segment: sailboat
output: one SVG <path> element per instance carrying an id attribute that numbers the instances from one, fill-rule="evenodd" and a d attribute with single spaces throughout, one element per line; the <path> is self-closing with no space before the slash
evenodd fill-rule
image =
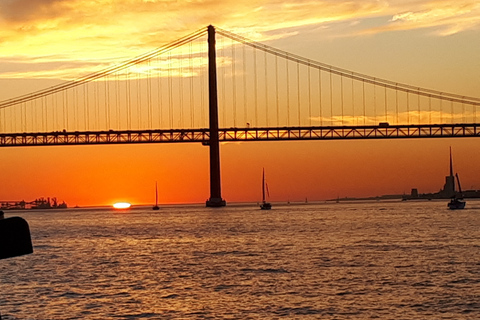
<path id="1" fill-rule="evenodd" d="M 453 193 L 451 200 L 447 205 L 449 209 L 453 210 L 458 209 L 464 209 L 467 202 L 463 201 L 463 197 L 460 182 L 458 175 L 458 173 L 456 173 L 454 178 L 453 175 L 453 167 L 452 156 L 451 147 L 450 149 L 450 173 L 451 189 Z M 459 191 L 458 193 L 456 192 L 455 183 L 455 178 L 457 182 Z"/>
<path id="2" fill-rule="evenodd" d="M 155 206 L 152 207 L 153 210 L 159 210 L 158 201 L 158 190 L 157 183 L 156 181 L 155 188 Z"/>
<path id="3" fill-rule="evenodd" d="M 455 191 L 455 193 L 451 200 L 448 204 L 449 209 L 453 210 L 458 209 L 464 209 L 466 204 L 465 200 L 464 202 L 463 199 L 462 192 L 460 184 L 460 179 L 459 181 L 458 173 L 456 173 L 455 175 L 458 185 L 458 190 L 459 188 L 458 196 Z"/>
<path id="4" fill-rule="evenodd" d="M 266 201 L 266 191 L 268 194 L 268 186 L 265 181 L 265 171 L 263 167 L 262 182 L 262 203 L 260 206 L 261 210 L 270 210 L 272 207 L 271 203 L 267 202 Z"/>

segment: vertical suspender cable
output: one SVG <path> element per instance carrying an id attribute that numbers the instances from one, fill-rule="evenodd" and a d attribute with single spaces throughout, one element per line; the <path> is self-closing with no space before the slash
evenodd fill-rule
<path id="1" fill-rule="evenodd" d="M 87 122 L 88 116 L 88 97 L 87 99 L 88 93 L 88 85 L 86 82 L 83 86 L 83 96 L 84 114 L 84 127 L 87 132 L 88 128 L 88 120 Z"/>
<path id="2" fill-rule="evenodd" d="M 333 111 L 333 90 L 332 73 L 330 69 L 329 73 L 330 87 L 330 121 L 330 125 L 333 125 L 333 118 L 334 120 Z"/>
<path id="3" fill-rule="evenodd" d="M 152 96 L 151 77 L 151 59 L 149 59 L 147 65 L 148 69 L 147 76 L 147 81 L 148 107 L 148 121 L 149 129 L 151 129 L 153 128 L 152 117 Z"/>
<path id="4" fill-rule="evenodd" d="M 451 110 L 451 123 L 453 124 L 455 122 L 454 115 L 454 109 L 453 100 L 450 100 Z"/>
<path id="5" fill-rule="evenodd" d="M 45 101 L 45 105 L 48 106 L 47 102 L 47 98 L 45 96 L 44 98 L 40 98 L 42 102 Z M 48 115 L 47 110 L 48 112 L 48 107 L 46 107 L 46 119 L 47 119 L 48 119 Z M 52 112 L 55 113 L 55 110 Z M 47 123 L 47 128 L 48 126 L 48 122 Z M 47 121 L 48 121 L 48 120 L 45 120 Z"/>
<path id="6" fill-rule="evenodd" d="M 258 92 L 257 85 L 258 87 L 257 74 L 257 64 L 256 51 L 254 48 L 253 52 L 254 64 L 254 95 L 255 99 L 254 103 L 255 113 L 255 124 L 258 128 L 259 125 L 258 120 Z"/>
<path id="7" fill-rule="evenodd" d="M 20 115 L 19 116 L 19 130 L 23 132 L 26 132 L 24 124 L 24 120 L 23 103 L 20 103 L 17 107 L 19 110 Z"/>
<path id="8" fill-rule="evenodd" d="M 12 116 L 11 115 L 11 119 L 13 119 L 13 121 L 11 121 L 12 131 L 12 132 L 16 132 L 17 131 L 16 128 L 17 121 L 16 120 L 16 106 L 14 106 L 10 108 Z M 43 115 L 42 113 L 42 117 L 43 119 Z M 43 130 L 46 131 L 46 129 Z"/>
<path id="9" fill-rule="evenodd" d="M 19 107 L 20 111 L 20 129 L 22 132 L 26 132 L 26 129 L 24 123 L 24 116 L 25 118 L 24 114 L 23 103 L 21 103 Z"/>
<path id="10" fill-rule="evenodd" d="M 319 73 L 318 74 L 319 96 L 319 109 L 320 125 L 323 126 L 323 122 L 322 107 L 322 75 L 320 67 L 318 70 Z"/>
<path id="11" fill-rule="evenodd" d="M 205 93 L 205 83 L 207 80 L 205 75 L 207 74 L 208 70 L 209 69 L 205 70 L 203 71 L 205 72 L 201 72 L 200 82 L 201 108 L 202 112 L 201 113 L 201 120 L 202 126 L 206 126 L 206 112 Z"/>
<path id="12" fill-rule="evenodd" d="M 398 90 L 396 87 L 395 91 L 396 105 L 396 123 L 398 126 L 399 122 L 399 117 L 398 102 Z M 397 85 L 396 86 L 397 88 Z"/>
<path id="13" fill-rule="evenodd" d="M 473 115 L 473 121 L 475 124 L 477 120 L 476 119 L 476 111 L 477 107 L 472 103 Z"/>
<path id="14" fill-rule="evenodd" d="M 162 70 L 163 72 L 162 58 L 158 56 L 157 57 L 157 105 L 156 107 L 158 111 L 158 123 L 159 128 L 164 128 L 162 127 L 163 119 L 163 112 L 162 114 L 163 109 L 162 104 L 163 106 L 162 95 Z"/>
<path id="15" fill-rule="evenodd" d="M 276 100 L 276 109 L 277 121 L 276 125 L 279 126 L 280 126 L 279 107 L 279 91 L 278 70 L 278 57 L 279 56 L 275 55 L 275 82 Z"/>
<path id="16" fill-rule="evenodd" d="M 362 91 L 363 107 L 363 125 L 366 125 L 366 105 L 365 88 L 365 82 L 366 81 L 362 80 Z"/>
<path id="17" fill-rule="evenodd" d="M 309 125 L 311 128 L 312 124 L 312 106 L 311 87 L 311 68 L 309 64 L 307 68 L 308 76 L 308 91 L 309 109 L 308 117 L 309 119 Z"/>
<path id="18" fill-rule="evenodd" d="M 237 112 L 236 103 L 236 70 L 235 66 L 236 62 L 235 55 L 236 48 L 235 47 L 235 43 L 232 38 L 231 50 L 232 54 L 232 97 L 233 117 L 233 126 L 236 127 Z"/>
<path id="19" fill-rule="evenodd" d="M 265 79 L 264 78 L 265 83 L 265 124 L 266 122 L 268 128 L 269 123 L 268 118 L 268 68 L 267 57 L 267 53 L 265 50 L 263 53 L 263 59 L 265 63 L 265 67 L 264 65 L 265 71 L 265 75 L 264 73 Z"/>
<path id="20" fill-rule="evenodd" d="M 355 116 L 355 103 L 354 86 L 354 81 L 352 77 L 351 80 L 351 85 L 352 103 L 352 124 L 358 125 L 358 122 Z M 352 74 L 353 76 L 353 73 Z"/>
<path id="21" fill-rule="evenodd" d="M 289 60 L 288 61 L 288 56 L 287 54 L 286 65 L 286 84 L 287 102 L 287 126 L 290 126 L 290 93 L 289 86 L 289 68 L 288 64 Z"/>
<path id="22" fill-rule="evenodd" d="M 409 91 L 407 91 L 407 124 L 410 124 L 410 113 L 409 98 Z"/>
<path id="23" fill-rule="evenodd" d="M 264 53 L 264 64 L 265 62 L 264 71 L 264 82 L 265 98 L 266 122 L 267 128 L 269 124 L 269 115 L 268 108 L 269 110 L 268 95 L 268 73 L 267 54 L 265 50 Z"/>
<path id="24" fill-rule="evenodd" d="M 168 59 L 168 87 L 169 107 L 169 129 L 173 129 L 173 114 L 172 95 L 173 90 L 172 87 L 172 73 L 171 75 L 172 69 L 172 64 L 171 53 L 169 50 Z"/>
<path id="25" fill-rule="evenodd" d="M 300 91 L 300 65 L 298 61 L 297 62 L 297 95 L 298 119 L 298 125 L 301 126 L 301 110 Z"/>
<path id="26" fill-rule="evenodd" d="M 141 127 L 141 121 L 142 117 L 141 106 L 142 108 L 141 101 L 141 91 L 140 93 L 141 88 L 140 84 L 141 80 L 141 76 L 139 72 L 140 71 L 135 71 L 136 79 L 135 77 L 136 89 L 136 111 L 137 117 L 136 115 L 137 121 L 137 129 L 140 129 Z"/>
<path id="27" fill-rule="evenodd" d="M 69 108 L 68 97 L 68 92 L 67 90 L 63 90 L 65 91 L 65 112 L 66 124 L 65 129 L 69 130 L 69 121 L 68 112 Z"/>
<path id="28" fill-rule="evenodd" d="M 32 131 L 36 131 L 38 130 L 37 115 L 36 117 L 37 113 L 36 100 L 31 100 L 30 103 L 30 110 L 34 110 L 31 112 L 34 113 L 34 116 L 31 117 Z M 6 129 L 6 124 L 5 127 Z M 5 117 L 4 118 L 5 120 Z"/>
<path id="29" fill-rule="evenodd" d="M 443 100 L 441 96 L 443 94 L 440 94 L 439 103 L 440 101 L 440 123 L 443 124 Z"/>
<path id="30" fill-rule="evenodd" d="M 431 99 L 431 95 L 427 96 L 429 97 L 429 124 L 432 125 L 432 110 Z"/>
<path id="31" fill-rule="evenodd" d="M 44 100 L 40 100 L 40 104 L 42 107 L 43 109 L 43 104 L 45 104 L 48 108 L 48 96 L 46 96 L 42 99 Z M 53 109 L 52 116 L 54 120 L 55 118 L 55 111 L 53 107 L 51 108 Z M 54 125 L 50 125 L 53 131 L 54 128 L 55 130 L 55 126 Z M 37 100 L 35 98 L 35 109 L 37 108 L 36 103 Z M 50 100 L 54 101 L 53 100 L 53 96 L 50 96 Z M 47 122 L 47 126 L 48 128 L 48 124 Z M 36 129 L 38 130 L 38 126 Z M 32 104 L 29 105 L 32 106 Z M 36 124 L 35 124 L 36 126 L 38 125 Z M 52 104 L 53 106 L 53 101 Z"/>
<path id="32" fill-rule="evenodd" d="M 12 126 L 12 132 L 16 132 L 17 130 L 17 110 L 16 106 L 14 106 L 9 109 L 12 111 L 12 119 L 13 117 Z"/>
<path id="33" fill-rule="evenodd" d="M 340 75 L 341 89 L 341 93 L 340 91 L 341 97 L 341 122 L 343 126 L 344 124 L 344 96 L 343 79 L 343 75 Z"/>
<path id="34" fill-rule="evenodd" d="M 178 66 L 178 78 L 179 76 L 178 83 L 179 104 L 180 118 L 177 125 L 180 127 L 185 128 L 184 109 L 183 89 L 184 85 L 183 76 L 183 62 L 184 58 L 183 53 L 183 47 L 180 47 L 179 59 Z"/>
<path id="35" fill-rule="evenodd" d="M 389 123 L 388 122 L 388 105 L 387 92 L 387 88 L 388 87 L 384 86 L 384 91 L 385 107 L 385 122 Z"/>
<path id="36" fill-rule="evenodd" d="M 189 81 L 190 101 L 190 119 L 192 130 L 195 126 L 195 121 L 194 110 L 195 112 L 194 106 L 194 102 L 193 81 L 193 76 L 194 72 L 193 67 L 193 55 L 192 48 L 193 44 L 190 40 L 189 47 Z"/>
<path id="37" fill-rule="evenodd" d="M 221 74 L 221 87 L 222 91 L 221 96 L 222 96 L 222 100 L 219 104 L 223 106 L 223 108 L 221 108 L 222 112 L 223 120 L 223 126 L 227 126 L 226 120 L 227 118 L 226 101 L 225 103 L 226 97 L 226 77 L 225 73 L 226 73 L 224 60 L 225 60 L 226 53 L 225 52 L 224 37 L 221 37 L 221 55 L 222 59 L 221 66 L 222 73 Z"/>
<path id="38" fill-rule="evenodd" d="M 51 95 L 53 103 L 52 102 L 53 108 L 53 117 L 54 123 L 53 125 L 55 129 L 58 129 L 60 125 L 59 124 L 59 120 L 58 120 L 60 112 L 59 113 L 58 102 L 58 95 Z M 47 103 L 47 100 L 45 98 L 45 101 L 41 100 L 41 105 L 43 111 L 44 101 L 46 106 Z M 43 117 L 42 119 L 42 127 L 43 125 Z"/>
<path id="39" fill-rule="evenodd" d="M 247 81 L 246 76 L 247 78 L 246 65 L 246 56 L 245 52 L 246 46 L 244 43 L 242 46 L 242 51 L 243 71 L 243 93 L 244 113 L 244 122 L 249 123 L 248 117 L 247 102 Z"/>
<path id="40" fill-rule="evenodd" d="M 110 129 L 109 120 L 109 113 L 108 115 L 109 106 L 108 108 L 109 102 L 109 97 L 108 92 L 109 94 L 108 85 L 108 74 L 105 75 L 104 84 L 104 105 L 105 121 L 105 125 L 106 125 L 105 129 L 108 130 Z"/>
<path id="41" fill-rule="evenodd" d="M 94 83 L 94 95 L 93 95 L 95 99 L 95 122 L 96 130 L 99 130 L 100 128 L 100 89 L 98 84 L 98 80 L 95 80 Z"/>
<path id="42" fill-rule="evenodd" d="M 22 103 L 24 110 L 24 114 L 25 120 L 24 118 L 25 128 L 25 132 L 29 131 L 28 129 L 28 125 L 27 108 L 27 103 L 25 102 Z M 0 123 L 0 133 L 1 131 L 1 121 Z"/>
<path id="43" fill-rule="evenodd" d="M 373 91 L 374 107 L 374 124 L 376 125 L 378 124 L 377 119 L 377 110 L 376 87 L 376 83 L 374 83 L 373 86 Z"/>
<path id="44" fill-rule="evenodd" d="M 120 129 L 120 106 L 119 87 L 119 74 L 117 73 L 116 72 L 114 78 L 115 84 L 114 84 L 115 104 L 115 113 L 116 119 L 117 129 Z"/>
<path id="45" fill-rule="evenodd" d="M 45 112 L 44 111 L 45 106 L 42 102 L 41 106 L 41 110 L 42 126 L 42 130 L 45 130 L 46 128 L 44 116 Z"/>
<path id="46" fill-rule="evenodd" d="M 80 127 L 79 124 L 79 120 L 78 103 L 78 87 L 75 87 L 73 93 L 74 114 L 75 123 L 74 128 L 77 132 L 78 131 Z"/>
<path id="47" fill-rule="evenodd" d="M 420 88 L 418 88 L 417 96 L 418 112 L 418 124 L 421 124 L 421 107 L 420 92 Z"/>
<path id="48" fill-rule="evenodd" d="M 127 129 L 129 129 L 129 131 L 132 127 L 132 118 L 131 91 L 130 74 L 129 70 L 126 70 L 126 76 L 125 74 L 126 80 L 126 89 L 127 95 L 126 93 L 127 111 Z"/>

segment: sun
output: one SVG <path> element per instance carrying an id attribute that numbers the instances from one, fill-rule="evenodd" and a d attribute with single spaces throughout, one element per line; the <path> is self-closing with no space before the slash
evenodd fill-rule
<path id="1" fill-rule="evenodd" d="M 131 204 L 127 202 L 120 202 L 113 204 L 113 207 L 116 209 L 127 209 L 131 207 Z"/>

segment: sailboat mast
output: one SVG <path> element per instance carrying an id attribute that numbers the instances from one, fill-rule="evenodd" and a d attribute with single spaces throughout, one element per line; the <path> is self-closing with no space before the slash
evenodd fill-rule
<path id="1" fill-rule="evenodd" d="M 264 203 L 265 201 L 265 171 L 263 167 L 262 180 L 262 199 Z"/>
<path id="2" fill-rule="evenodd" d="M 453 168 L 452 155 L 451 146 L 450 149 L 450 176 L 454 177 L 453 176 Z"/>
<path id="3" fill-rule="evenodd" d="M 456 175 L 457 182 L 459 190 L 460 196 L 462 193 L 460 182 L 458 175 L 458 173 L 454 174 Z"/>
<path id="4" fill-rule="evenodd" d="M 158 203 L 158 190 L 157 183 L 156 181 L 155 188 L 155 204 L 157 207 Z"/>

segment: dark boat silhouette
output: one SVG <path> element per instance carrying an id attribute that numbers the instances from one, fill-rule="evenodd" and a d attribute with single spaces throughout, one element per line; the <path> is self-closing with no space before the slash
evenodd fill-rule
<path id="1" fill-rule="evenodd" d="M 467 203 L 463 200 L 463 196 L 462 193 L 459 179 L 458 174 L 455 174 L 456 179 L 458 184 L 458 188 L 459 190 L 458 194 L 455 192 L 454 196 L 453 196 L 448 204 L 448 208 L 452 210 L 460 209 L 464 209 L 466 204 Z"/>

